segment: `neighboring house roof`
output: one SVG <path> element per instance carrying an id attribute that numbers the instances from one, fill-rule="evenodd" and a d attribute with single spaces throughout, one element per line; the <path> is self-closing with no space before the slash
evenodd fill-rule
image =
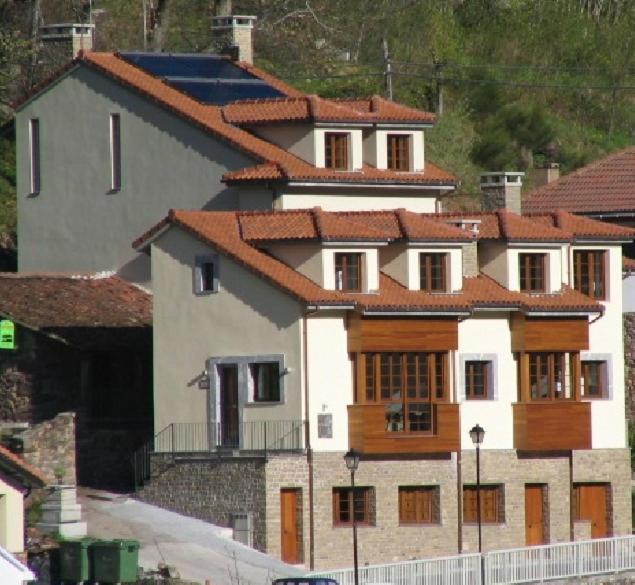
<path id="1" fill-rule="evenodd" d="M 357 241 L 389 241 L 444 242 L 462 244 L 474 240 L 473 232 L 447 224 L 448 215 L 419 214 L 405 211 L 327 212 L 316 208 L 311 210 L 243 212 L 170 211 L 169 215 L 134 242 L 133 246 L 139 250 L 146 247 L 172 225 L 178 226 L 299 300 L 308 304 L 344 306 L 366 312 L 405 312 L 467 313 L 475 309 L 492 308 L 519 310 L 529 313 L 556 312 L 602 313 L 604 309 L 600 303 L 566 286 L 558 293 L 523 293 L 508 290 L 486 275 L 464 278 L 463 290 L 452 293 L 431 293 L 408 289 L 386 274 L 380 273 L 379 290 L 368 294 L 327 290 L 258 246 L 265 243 L 300 241 L 336 241 L 353 243 Z M 534 226 L 534 234 L 527 235 L 527 240 L 539 244 L 538 234 L 553 242 L 552 230 L 556 230 L 562 241 L 573 240 L 575 235 L 544 224 L 544 215 L 538 222 L 509 213 L 480 213 L 479 218 L 504 226 L 498 237 L 504 241 L 507 227 L 514 233 L 517 223 L 525 230 L 525 222 Z"/>
<path id="2" fill-rule="evenodd" d="M 40 469 L 28 463 L 23 459 L 0 444 L 0 473 L 4 473 L 15 479 L 22 485 L 26 487 L 44 487 L 48 482 L 46 476 Z"/>
<path id="3" fill-rule="evenodd" d="M 456 177 L 428 162 L 422 172 L 402 172 L 390 170 L 381 170 L 365 164 L 360 170 L 348 172 L 316 167 L 282 148 L 277 146 L 225 121 L 221 107 L 200 102 L 174 87 L 161 78 L 150 74 L 116 53 L 80 52 L 79 56 L 63 69 L 65 71 L 79 64 L 92 68 L 143 95 L 150 100 L 166 108 L 202 129 L 227 142 L 253 159 L 255 164 L 246 168 L 225 174 L 223 178 L 227 183 L 239 183 L 245 181 L 301 181 L 355 184 L 373 184 L 388 185 L 403 184 L 454 188 L 457 182 Z M 241 66 L 271 83 L 273 78 L 253 67 L 242 64 Z M 277 89 L 284 90 L 292 97 L 300 97 L 300 93 L 280 82 Z M 36 87 L 30 95 L 33 96 L 59 77 L 59 73 L 45 83 Z"/>
<path id="4" fill-rule="evenodd" d="M 374 96 L 367 101 L 369 107 L 365 109 L 356 105 L 365 103 L 361 100 L 352 101 L 328 100 L 315 95 L 306 96 L 235 101 L 223 107 L 223 114 L 226 121 L 233 124 L 249 126 L 263 124 L 294 122 L 310 122 L 388 123 L 433 124 L 436 118 L 433 114 L 411 108 Z"/>
<path id="5" fill-rule="evenodd" d="M 618 151 L 538 188 L 531 192 L 523 202 L 523 212 L 546 212 L 556 209 L 565 209 L 572 212 L 584 214 L 631 212 L 635 212 L 635 146 Z"/>
<path id="6" fill-rule="evenodd" d="M 150 295 L 116 276 L 104 277 L 97 275 L 71 275 L 36 273 L 0 273 L 0 314 L 20 324 L 33 329 L 82 328 L 127 328 L 150 327 L 152 323 L 152 300 Z"/>

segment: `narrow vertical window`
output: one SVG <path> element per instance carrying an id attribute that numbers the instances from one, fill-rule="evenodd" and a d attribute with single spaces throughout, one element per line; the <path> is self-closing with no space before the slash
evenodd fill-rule
<path id="1" fill-rule="evenodd" d="M 194 273 L 194 294 L 201 295 L 219 292 L 218 291 L 219 263 L 216 255 L 198 256 L 195 258 Z"/>
<path id="2" fill-rule="evenodd" d="M 575 289 L 593 298 L 600 300 L 606 299 L 606 255 L 605 251 L 599 250 L 577 250 L 573 252 L 574 274 L 574 285 Z"/>
<path id="3" fill-rule="evenodd" d="M 522 253 L 519 256 L 520 287 L 521 292 L 546 292 L 546 254 Z"/>
<path id="4" fill-rule="evenodd" d="M 39 119 L 31 119 L 30 122 L 29 132 L 30 144 L 30 190 L 31 194 L 36 194 L 40 192 L 41 184 L 40 153 L 40 140 Z"/>
<path id="5" fill-rule="evenodd" d="M 111 161 L 111 190 L 116 191 L 121 189 L 121 147 L 120 124 L 120 114 L 110 114 L 110 129 Z"/>
<path id="6" fill-rule="evenodd" d="M 410 171 L 410 137 L 407 135 L 389 134 L 387 137 L 387 165 L 389 169 L 397 171 Z"/>
<path id="7" fill-rule="evenodd" d="M 336 290 L 351 292 L 361 292 L 362 288 L 362 253 L 335 253 L 335 286 Z"/>
<path id="8" fill-rule="evenodd" d="M 325 167 L 338 170 L 348 170 L 349 165 L 348 161 L 349 135 L 346 133 L 339 133 L 329 132 L 325 134 Z"/>
<path id="9" fill-rule="evenodd" d="M 447 254 L 443 253 L 422 253 L 420 256 L 420 289 L 427 292 L 447 292 L 447 279 L 446 274 Z"/>

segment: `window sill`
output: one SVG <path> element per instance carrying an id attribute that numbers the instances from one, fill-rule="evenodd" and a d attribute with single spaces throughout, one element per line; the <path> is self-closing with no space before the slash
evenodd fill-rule
<path id="1" fill-rule="evenodd" d="M 432 528 L 435 527 L 440 528 L 443 526 L 440 522 L 400 522 L 398 527 L 409 528 L 409 527 L 414 528 L 428 527 Z"/>
<path id="2" fill-rule="evenodd" d="M 342 528 L 351 529 L 353 525 L 351 521 L 350 523 L 339 523 L 333 524 L 333 528 L 337 529 L 338 528 Z M 357 522 L 356 525 L 357 528 L 375 528 L 376 526 L 375 524 L 371 524 L 367 522 Z"/>
<path id="3" fill-rule="evenodd" d="M 263 407 L 270 406 L 283 405 L 285 401 L 279 400 L 281 401 L 252 401 L 248 402 L 243 405 L 247 408 L 256 407 Z"/>

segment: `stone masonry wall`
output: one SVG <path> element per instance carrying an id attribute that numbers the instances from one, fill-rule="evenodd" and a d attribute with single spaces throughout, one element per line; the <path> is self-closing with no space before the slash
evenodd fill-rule
<path id="1" fill-rule="evenodd" d="M 625 313 L 623 316 L 623 331 L 624 347 L 625 369 L 625 383 L 626 411 L 629 421 L 635 421 L 635 313 Z"/>
<path id="2" fill-rule="evenodd" d="M 73 485 L 77 484 L 76 469 L 75 442 L 75 414 L 71 412 L 59 413 L 52 419 L 41 423 L 32 425 L 20 434 L 24 442 L 24 451 L 22 455 L 26 461 L 43 471 L 49 483 L 54 484 L 60 483 Z"/>
<path id="3" fill-rule="evenodd" d="M 170 456 L 163 457 L 154 455 L 152 462 L 152 480 L 136 495 L 143 501 L 172 511 L 227 527 L 231 527 L 231 514 L 238 512 L 251 512 L 253 516 L 253 547 L 259 550 L 265 551 L 265 459 L 244 457 L 223 459 L 214 457 L 204 458 L 182 458 L 173 462 Z"/>

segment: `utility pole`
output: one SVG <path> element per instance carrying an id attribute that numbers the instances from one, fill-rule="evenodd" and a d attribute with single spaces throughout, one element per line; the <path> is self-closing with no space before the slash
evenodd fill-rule
<path id="1" fill-rule="evenodd" d="M 442 116 L 444 107 L 443 98 L 442 73 L 443 63 L 435 58 L 433 58 L 434 75 L 435 85 L 436 109 L 436 113 L 438 116 Z"/>
<path id="2" fill-rule="evenodd" d="M 391 63 L 387 40 L 384 37 L 383 42 L 384 73 L 385 81 L 385 86 L 387 98 L 391 100 L 393 99 L 392 76 L 392 65 Z"/>

